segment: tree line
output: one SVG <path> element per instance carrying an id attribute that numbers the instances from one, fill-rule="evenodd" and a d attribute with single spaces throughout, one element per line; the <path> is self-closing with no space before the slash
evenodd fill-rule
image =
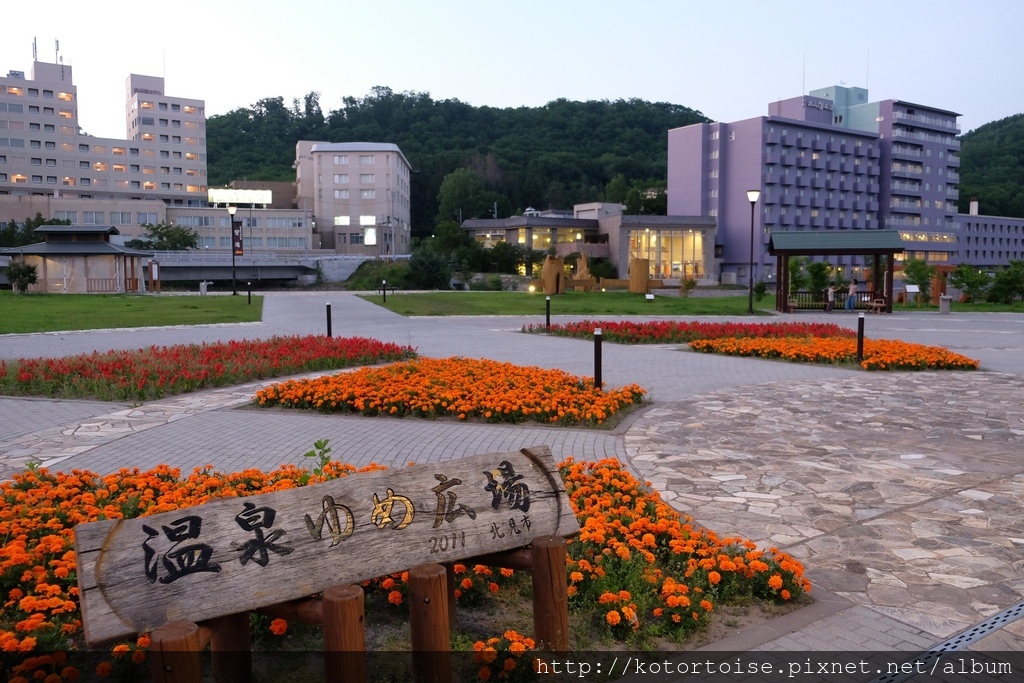
<path id="1" fill-rule="evenodd" d="M 699 112 L 681 105 L 635 99 L 579 102 L 559 99 L 540 107 L 497 108 L 472 106 L 457 99 L 435 100 L 426 92 L 395 92 L 385 87 L 375 87 L 363 98 L 345 97 L 339 110 L 323 113 L 319 93 L 311 93 L 287 106 L 281 97 L 262 99 L 254 105 L 207 119 L 208 174 L 210 186 L 226 185 L 233 180 L 293 180 L 294 147 L 298 140 L 389 142 L 397 144 L 411 164 L 412 221 L 414 236 L 427 237 L 439 221 L 460 218 L 449 206 L 441 207 L 440 190 L 447 176 L 463 168 L 475 178 L 473 193 L 461 206 L 461 219 L 493 217 L 496 204 L 498 218 L 513 215 L 527 208 L 567 208 L 578 202 L 632 200 L 639 211 L 659 212 L 656 200 L 647 196 L 663 193 L 666 175 L 668 129 L 710 121 Z"/>

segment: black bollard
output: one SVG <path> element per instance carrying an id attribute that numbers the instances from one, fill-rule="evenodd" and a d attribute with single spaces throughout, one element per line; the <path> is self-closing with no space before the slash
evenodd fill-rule
<path id="1" fill-rule="evenodd" d="M 331 304 L 327 302 L 326 307 L 326 315 L 327 333 L 327 337 L 330 338 L 332 337 L 332 327 Z"/>
<path id="2" fill-rule="evenodd" d="M 863 358 L 864 339 L 865 317 L 864 313 L 860 311 L 858 319 L 857 348 L 856 359 L 858 363 L 862 362 Z"/>
<path id="3" fill-rule="evenodd" d="M 247 288 L 248 304 L 251 305 L 251 282 L 247 282 Z"/>
<path id="4" fill-rule="evenodd" d="M 382 285 L 383 303 L 386 304 L 386 280 L 382 280 Z"/>
<path id="5" fill-rule="evenodd" d="M 602 382 L 602 351 L 601 347 L 602 341 L 602 332 L 601 328 L 595 328 L 594 333 L 594 364 L 595 368 L 594 375 L 594 385 L 597 390 L 601 392 Z"/>
<path id="6" fill-rule="evenodd" d="M 550 332 L 550 320 L 551 300 L 551 296 L 546 296 L 546 332 Z"/>

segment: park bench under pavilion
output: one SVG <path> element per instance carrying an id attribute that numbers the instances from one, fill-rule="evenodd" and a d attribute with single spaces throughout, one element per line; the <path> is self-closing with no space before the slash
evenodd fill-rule
<path id="1" fill-rule="evenodd" d="M 866 301 L 878 312 L 891 313 L 893 301 L 892 290 L 895 260 L 895 253 L 904 253 L 904 243 L 898 231 L 890 230 L 830 230 L 818 231 L 777 232 L 771 235 L 768 246 L 768 253 L 777 258 L 777 271 L 780 275 L 776 296 L 776 310 L 783 312 L 792 312 L 788 273 L 789 257 L 812 256 L 873 256 L 875 265 L 872 269 L 870 288 L 858 295 L 867 294 Z M 882 302 L 877 306 L 872 306 L 877 302 Z M 884 262 L 884 271 L 880 266 Z"/>

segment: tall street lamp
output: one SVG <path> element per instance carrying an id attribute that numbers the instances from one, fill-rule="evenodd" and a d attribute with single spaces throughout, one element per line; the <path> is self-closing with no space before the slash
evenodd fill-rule
<path id="1" fill-rule="evenodd" d="M 228 206 L 228 211 L 230 218 L 232 237 L 231 251 L 232 267 L 232 294 L 237 296 L 236 271 L 236 266 L 235 261 L 236 255 L 241 253 L 241 228 L 240 223 L 236 226 L 234 219 L 237 207 L 233 206 Z"/>
<path id="2" fill-rule="evenodd" d="M 748 190 L 746 194 L 751 206 L 750 241 L 749 288 L 748 297 L 748 314 L 754 314 L 753 305 L 754 267 L 754 246 L 755 224 L 755 207 L 760 195 L 760 190 Z"/>

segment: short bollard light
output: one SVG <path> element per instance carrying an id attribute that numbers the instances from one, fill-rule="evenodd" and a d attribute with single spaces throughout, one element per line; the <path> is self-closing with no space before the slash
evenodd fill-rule
<path id="1" fill-rule="evenodd" d="M 328 339 L 332 337 L 332 322 L 331 307 L 331 303 L 326 303 L 326 315 L 327 335 Z"/>
<path id="2" fill-rule="evenodd" d="M 546 295 L 546 332 L 550 332 L 550 326 L 551 304 L 551 297 Z"/>
<path id="3" fill-rule="evenodd" d="M 382 286 L 381 290 L 383 295 L 383 303 L 386 304 L 386 294 L 387 290 L 386 279 L 382 281 Z"/>
<path id="4" fill-rule="evenodd" d="M 599 327 L 594 329 L 594 364 L 595 368 L 594 375 L 594 385 L 596 390 L 601 391 L 602 383 L 602 352 L 601 348 L 602 340 L 602 331 Z"/>
<path id="5" fill-rule="evenodd" d="M 863 361 L 864 338 L 865 316 L 864 312 L 860 312 L 858 316 L 857 346 L 856 359 L 858 363 Z"/>
<path id="6" fill-rule="evenodd" d="M 251 305 L 251 282 L 247 282 L 247 288 L 248 304 Z"/>

